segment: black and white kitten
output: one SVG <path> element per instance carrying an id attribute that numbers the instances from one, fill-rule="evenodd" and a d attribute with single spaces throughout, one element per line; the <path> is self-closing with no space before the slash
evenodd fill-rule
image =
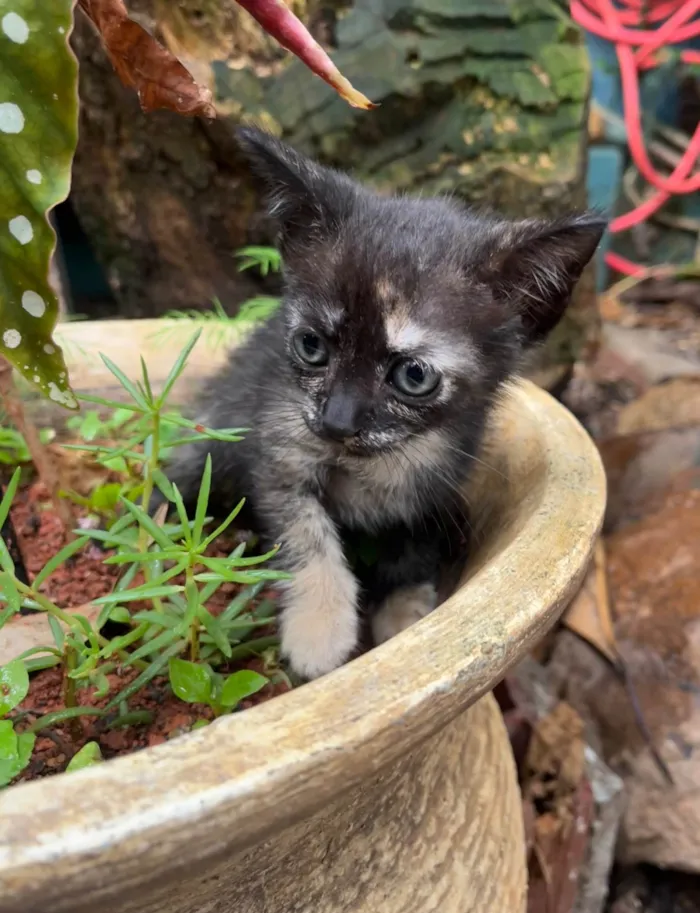
<path id="1" fill-rule="evenodd" d="M 448 200 L 379 196 L 344 176 L 305 158 L 275 138 L 251 128 L 241 128 L 237 136 L 268 196 L 271 214 L 278 220 L 285 271 L 285 292 L 281 310 L 236 352 L 199 402 L 199 420 L 215 428 L 250 427 L 242 443 L 198 442 L 183 449 L 168 471 L 188 501 L 195 500 L 207 452 L 211 452 L 213 467 L 211 509 L 226 513 L 245 495 L 252 525 L 268 543 L 279 543 L 278 566 L 294 574 L 284 591 L 280 620 L 282 651 L 297 674 L 313 679 L 343 664 L 356 651 L 360 634 L 360 602 L 370 610 L 375 641 L 383 641 L 435 608 L 437 573 L 461 548 L 465 506 L 458 493 L 477 460 L 484 427 L 500 387 L 516 372 L 524 350 L 545 338 L 564 313 L 574 285 L 596 249 L 606 223 L 598 214 L 584 213 L 553 221 L 508 221 L 470 211 Z M 379 542 L 375 560 L 349 567 L 346 550 L 368 533 Z"/>

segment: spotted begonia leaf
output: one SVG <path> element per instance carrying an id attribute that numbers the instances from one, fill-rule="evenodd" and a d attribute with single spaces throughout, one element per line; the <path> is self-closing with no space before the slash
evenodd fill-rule
<path id="1" fill-rule="evenodd" d="M 70 389 L 62 352 L 51 336 L 58 317 L 58 302 L 48 280 L 49 263 L 55 244 L 55 234 L 45 214 L 69 194 L 71 165 L 77 139 L 77 62 L 66 41 L 72 26 L 74 0 L 0 0 L 0 356 L 4 356 L 29 380 L 53 400 L 72 409 L 78 406 Z"/>

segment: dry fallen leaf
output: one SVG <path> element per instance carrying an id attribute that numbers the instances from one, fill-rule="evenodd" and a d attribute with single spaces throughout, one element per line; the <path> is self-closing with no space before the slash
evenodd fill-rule
<path id="1" fill-rule="evenodd" d="M 100 33 L 110 60 L 122 82 L 137 92 L 142 109 L 147 112 L 162 108 L 168 109 L 187 116 L 201 116 L 214 118 L 216 114 L 209 89 L 198 85 L 183 64 L 141 26 L 130 18 L 122 0 L 79 0 L 79 4 Z"/>
<path id="2" fill-rule="evenodd" d="M 342 75 L 329 56 L 310 34 L 300 21 L 281 0 L 237 0 L 238 4 L 243 8 L 273 37 L 285 48 L 293 53 L 313 72 L 334 88 L 351 106 L 367 110 L 377 107 L 368 98 L 354 88 L 348 80 Z"/>
<path id="3" fill-rule="evenodd" d="M 594 559 L 581 589 L 562 619 L 563 624 L 579 636 L 586 640 L 603 654 L 615 666 L 619 661 L 619 654 L 612 621 L 606 574 L 607 572 L 604 542 L 600 537 L 596 544 Z"/>

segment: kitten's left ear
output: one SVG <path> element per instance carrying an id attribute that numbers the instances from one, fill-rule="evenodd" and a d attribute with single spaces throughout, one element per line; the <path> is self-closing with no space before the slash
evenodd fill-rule
<path id="1" fill-rule="evenodd" d="M 237 128 L 236 137 L 265 193 L 269 214 L 277 220 L 281 230 L 283 248 L 289 243 L 307 241 L 312 233 L 328 235 L 348 216 L 358 192 L 357 186 L 349 178 L 302 155 L 272 135 L 253 127 L 246 126 Z"/>
<path id="2" fill-rule="evenodd" d="M 529 343 L 541 342 L 555 327 L 566 310 L 576 283 L 595 252 L 607 225 L 606 219 L 598 212 L 584 212 L 550 222 L 532 221 L 517 223 L 512 226 L 509 240 L 491 262 L 492 282 L 498 291 L 519 314 Z"/>

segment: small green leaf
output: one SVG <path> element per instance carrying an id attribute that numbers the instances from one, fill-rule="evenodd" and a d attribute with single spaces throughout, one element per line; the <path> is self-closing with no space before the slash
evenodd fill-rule
<path id="1" fill-rule="evenodd" d="M 152 712 L 147 710 L 138 710 L 130 711 L 126 710 L 121 713 L 107 725 L 109 729 L 113 729 L 124 728 L 137 725 L 149 725 L 153 720 L 154 716 Z"/>
<path id="2" fill-rule="evenodd" d="M 19 757 L 17 737 L 12 721 L 4 720 L 0 722 L 0 759 L 7 761 L 11 761 Z"/>
<path id="3" fill-rule="evenodd" d="M 198 614 L 207 632 L 221 652 L 227 658 L 231 656 L 231 646 L 225 632 L 221 626 L 217 618 L 209 613 L 205 606 L 199 605 Z"/>
<path id="4" fill-rule="evenodd" d="M 161 470 L 156 468 L 151 470 L 151 473 L 154 481 L 158 488 L 170 503 L 174 503 L 175 498 L 172 484 Z"/>
<path id="5" fill-rule="evenodd" d="M 166 628 L 141 646 L 130 655 L 128 663 L 132 663 L 144 657 L 158 652 L 173 643 L 177 638 L 181 636 L 181 632 L 175 629 L 170 628 Z"/>
<path id="6" fill-rule="evenodd" d="M 101 512 L 112 512 L 116 509 L 119 499 L 122 494 L 123 486 L 119 483 L 111 483 L 98 486 L 91 494 L 90 499 L 90 503 L 94 510 Z"/>
<path id="7" fill-rule="evenodd" d="M 49 614 L 48 621 L 54 641 L 58 650 L 62 650 L 63 648 L 65 638 L 64 631 L 57 619 Z"/>
<path id="8" fill-rule="evenodd" d="M 155 626 L 167 629 L 173 629 L 178 627 L 181 620 L 173 615 L 167 614 L 164 612 L 149 610 L 136 613 L 132 616 L 134 620 L 140 622 L 146 622 Z"/>
<path id="9" fill-rule="evenodd" d="M 108 616 L 109 620 L 115 623 L 124 624 L 130 624 L 131 620 L 131 616 L 127 609 L 121 606 L 117 606 L 112 608 Z"/>
<path id="10" fill-rule="evenodd" d="M 128 699 L 154 678 L 159 675 L 161 671 L 166 665 L 171 657 L 182 651 L 186 645 L 186 641 L 178 641 L 166 650 L 159 656 L 138 676 L 117 695 L 110 700 L 107 705 L 108 710 L 117 705 L 121 702 Z"/>
<path id="11" fill-rule="evenodd" d="M 145 529 L 154 541 L 164 549 L 172 548 L 175 544 L 170 539 L 164 531 L 147 513 L 124 497 L 120 501 L 130 514 L 132 514 L 141 527 Z"/>
<path id="12" fill-rule="evenodd" d="M 15 614 L 19 613 L 22 605 L 22 599 L 17 588 L 13 572 L 0 573 L 0 599 L 8 603 L 7 610 L 8 614 L 6 619 L 4 611 L 2 614 L 2 620 L 0 623 L 0 629 L 4 624 L 8 618 Z"/>
<path id="13" fill-rule="evenodd" d="M 234 509 L 218 527 L 206 538 L 202 544 L 202 548 L 206 548 L 210 544 L 215 541 L 236 518 L 245 504 L 245 499 L 242 499 Z M 245 547 L 245 542 L 241 544 Z"/>
<path id="14" fill-rule="evenodd" d="M 158 407 L 162 407 L 166 400 L 174 384 L 184 369 L 187 359 L 200 337 L 202 330 L 200 329 L 193 334 L 180 353 L 167 377 L 157 402 Z"/>
<path id="15" fill-rule="evenodd" d="M 206 517 L 206 512 L 208 504 L 211 485 L 212 469 L 211 453 L 207 453 L 204 470 L 201 481 L 196 506 L 194 523 L 192 533 L 193 540 L 197 546 L 200 542 L 203 528 Z"/>
<path id="16" fill-rule="evenodd" d="M 153 586 L 149 584 L 145 584 L 139 587 L 121 592 L 114 592 L 98 598 L 93 601 L 93 605 L 103 605 L 148 599 L 167 596 L 176 593 L 182 592 L 184 587 L 180 585 Z"/>
<path id="17" fill-rule="evenodd" d="M 220 616 L 220 621 L 230 622 L 241 614 L 259 594 L 264 589 L 265 583 L 260 582 L 252 586 L 247 587 L 238 594 L 234 598 L 228 605 Z"/>
<path id="18" fill-rule="evenodd" d="M 116 565 L 132 563 L 145 563 L 149 565 L 153 562 L 153 552 L 123 552 L 104 559 L 103 563 L 109 565 Z M 157 552 L 160 561 L 175 560 L 182 557 L 182 548 L 172 548 Z"/>
<path id="19" fill-rule="evenodd" d="M 134 547 L 134 540 L 128 538 L 119 534 L 118 532 L 113 532 L 111 529 L 107 531 L 101 530 L 90 530 L 90 537 L 99 541 L 104 542 L 107 548 L 112 548 L 123 547 L 131 549 Z M 74 533 L 84 534 L 82 530 L 73 530 Z"/>
<path id="20" fill-rule="evenodd" d="M 227 677 L 223 685 L 219 699 L 221 706 L 231 709 L 238 705 L 241 701 L 258 692 L 269 683 L 267 678 L 251 670 L 240 670 Z"/>
<path id="21" fill-rule="evenodd" d="M 81 535 L 63 548 L 47 562 L 42 569 L 37 575 L 32 584 L 35 593 L 50 575 L 69 558 L 81 549 L 89 540 L 89 536 Z"/>
<path id="22" fill-rule="evenodd" d="M 104 760 L 98 743 L 94 741 L 89 741 L 72 757 L 66 768 L 66 772 L 73 772 L 102 763 Z"/>
<path id="23" fill-rule="evenodd" d="M 7 575 L 11 578 L 14 576 L 14 562 L 3 539 L 0 536 L 0 566 Z"/>
<path id="24" fill-rule="evenodd" d="M 140 360 L 142 371 L 143 390 L 149 403 L 153 401 L 153 397 L 151 385 L 147 367 L 143 356 L 140 356 Z"/>
<path id="25" fill-rule="evenodd" d="M 53 655 L 42 656 L 25 661 L 25 666 L 30 674 L 35 672 L 54 667 L 61 662 L 61 657 L 51 654 Z"/>
<path id="26" fill-rule="evenodd" d="M 28 731 L 35 733 L 43 729 L 47 729 L 71 719 L 75 719 L 84 716 L 96 716 L 101 717 L 107 715 L 107 710 L 91 707 L 74 707 L 48 713 L 37 719 L 28 727 Z"/>
<path id="27" fill-rule="evenodd" d="M 138 571 L 138 567 L 133 564 L 120 579 L 116 585 L 115 589 L 122 591 L 130 587 Z"/>
<path id="28" fill-rule="evenodd" d="M 46 217 L 47 211 L 66 198 L 70 187 L 71 165 L 77 138 L 77 60 L 67 44 L 72 25 L 74 0 L 53 0 L 37 4 L 35 0 L 14 0 L 1 4 L 3 28 L 0 32 L 0 71 L 2 82 L 0 97 L 0 327 L 0 355 L 8 359 L 26 379 L 54 401 L 69 408 L 78 408 L 69 386 L 62 352 L 52 336 L 58 316 L 58 302 L 48 279 L 49 260 L 55 246 L 56 236 Z"/>
<path id="29" fill-rule="evenodd" d="M 14 730 L 13 725 L 10 721 L 0 721 L 0 787 L 7 786 L 21 769 L 19 751 L 18 737 Z"/>
<path id="30" fill-rule="evenodd" d="M 144 396 L 135 383 L 129 380 L 120 368 L 105 355 L 100 352 L 100 357 L 105 365 L 139 407 L 145 411 L 149 411 L 149 405 Z"/>
<path id="31" fill-rule="evenodd" d="M 19 761 L 20 767 L 18 773 L 26 767 L 29 763 L 36 739 L 36 734 L 29 732 L 22 732 L 17 735 Z"/>
<path id="32" fill-rule="evenodd" d="M 93 696 L 97 699 L 101 699 L 107 696 L 110 690 L 110 683 L 105 673 L 97 672 L 92 677 L 93 685 L 94 683 L 96 689 Z"/>
<path id="33" fill-rule="evenodd" d="M 209 721 L 205 719 L 201 719 L 196 721 L 192 725 L 190 731 L 195 731 L 209 725 Z"/>
<path id="34" fill-rule="evenodd" d="M 103 426 L 99 413 L 95 410 L 89 410 L 85 415 L 80 424 L 79 431 L 80 435 L 85 441 L 90 442 L 96 438 Z"/>
<path id="35" fill-rule="evenodd" d="M 137 404 L 125 403 L 121 403 L 115 400 L 110 400 L 94 395 L 80 392 L 77 397 L 80 402 L 93 403 L 117 410 L 122 410 L 141 415 L 148 411 Z M 77 447 L 73 449 L 81 449 L 83 448 Z"/>
<path id="36" fill-rule="evenodd" d="M 187 703 L 208 703 L 211 697 L 212 687 L 210 675 L 207 669 L 201 665 L 178 658 L 172 658 L 169 663 L 169 675 L 171 687 L 176 696 Z"/>
<path id="37" fill-rule="evenodd" d="M 29 677 L 24 664 L 21 660 L 14 660 L 4 666 L 0 667 L 0 716 L 4 716 L 23 701 L 29 691 Z"/>
<path id="38" fill-rule="evenodd" d="M 4 526 L 14 499 L 21 476 L 21 469 L 19 466 L 14 472 L 9 482 L 6 487 L 0 506 L 0 527 Z"/>
<path id="39" fill-rule="evenodd" d="M 245 585 L 261 582 L 276 581 L 284 579 L 291 579 L 291 575 L 285 572 L 269 571 L 262 570 L 258 571 L 253 570 L 249 571 L 225 571 L 217 568 L 216 572 L 203 572 L 195 575 L 194 579 L 199 582 L 203 582 L 207 583 L 222 579 L 226 581 L 238 584 Z"/>
<path id="40" fill-rule="evenodd" d="M 177 485 L 172 484 L 171 489 L 173 496 L 173 502 L 175 503 L 182 528 L 184 539 L 188 546 L 192 546 L 193 541 L 191 528 L 186 509 L 180 492 Z"/>

